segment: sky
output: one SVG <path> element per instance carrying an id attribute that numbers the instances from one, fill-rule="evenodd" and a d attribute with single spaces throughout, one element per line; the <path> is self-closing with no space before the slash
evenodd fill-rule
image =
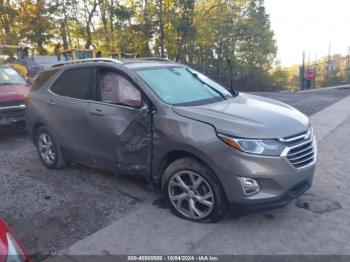
<path id="1" fill-rule="evenodd" d="M 315 56 L 320 57 L 328 55 L 329 45 L 331 46 L 331 53 L 339 53 L 345 55 L 348 53 L 348 48 L 350 45 L 350 0 L 265 0 L 266 11 L 270 16 L 272 29 L 274 30 L 278 48 L 278 53 L 277 57 L 283 66 L 288 66 L 301 63 L 303 49 L 306 54 L 306 61 L 310 56 L 310 60 L 314 60 Z"/>

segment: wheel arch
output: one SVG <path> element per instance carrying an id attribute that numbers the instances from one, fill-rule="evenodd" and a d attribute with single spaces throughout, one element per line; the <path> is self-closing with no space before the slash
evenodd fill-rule
<path id="1" fill-rule="evenodd" d="M 172 150 L 174 151 L 170 151 L 164 155 L 158 165 L 157 176 L 157 184 L 161 189 L 162 187 L 162 181 L 164 173 L 164 172 L 169 165 L 175 161 L 182 158 L 191 158 L 199 162 L 203 165 L 209 169 L 214 176 L 217 181 L 221 184 L 221 182 L 218 177 L 214 170 L 207 164 L 205 160 L 201 158 L 196 155 L 185 150 Z"/>
<path id="2" fill-rule="evenodd" d="M 40 128 L 44 126 L 46 126 L 46 124 L 45 123 L 41 121 L 37 121 L 33 126 L 31 130 L 31 137 L 32 141 L 36 141 L 35 140 L 37 133 L 37 132 L 39 129 Z"/>

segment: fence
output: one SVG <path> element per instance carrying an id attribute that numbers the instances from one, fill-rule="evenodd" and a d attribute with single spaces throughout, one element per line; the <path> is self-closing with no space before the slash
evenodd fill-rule
<path id="1" fill-rule="evenodd" d="M 326 58 L 318 60 L 315 58 L 314 62 L 309 62 L 305 65 L 305 55 L 303 55 L 303 63 L 300 69 L 300 89 L 304 89 L 317 88 L 329 86 L 340 85 L 350 83 L 350 47 L 347 56 L 335 55 L 330 55 Z"/>

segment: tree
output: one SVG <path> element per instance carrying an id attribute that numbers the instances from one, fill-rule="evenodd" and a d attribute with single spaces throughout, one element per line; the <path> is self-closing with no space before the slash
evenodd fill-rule
<path id="1" fill-rule="evenodd" d="M 0 0 L 0 29 L 2 34 L 0 36 L 1 43 L 8 44 L 17 44 L 18 40 L 17 32 L 15 30 L 15 22 L 17 15 L 17 11 L 16 6 L 12 1 L 8 0 Z"/>
<path id="2" fill-rule="evenodd" d="M 45 49 L 53 50 L 52 46 L 61 41 L 64 48 L 89 48 L 93 43 L 105 57 L 114 52 L 125 52 L 132 53 L 142 56 L 161 56 L 188 64 L 227 86 L 233 77 L 235 86 L 245 90 L 252 89 L 267 90 L 283 79 L 282 71 L 272 69 L 276 53 L 276 45 L 269 17 L 265 10 L 263 0 L 100 0 L 0 0 L 0 24 L 3 34 L 3 41 L 22 42 L 34 45 L 40 53 L 45 53 Z M 227 62 L 227 57 L 232 62 L 234 73 L 232 77 L 230 68 Z"/>
<path id="3" fill-rule="evenodd" d="M 196 30 L 193 24 L 194 14 L 194 8 L 195 0 L 178 0 L 174 10 L 178 11 L 173 22 L 173 24 L 177 34 L 176 49 L 175 61 L 183 61 L 185 57 L 184 56 L 187 48 L 190 41 L 194 39 L 196 34 Z"/>
<path id="4" fill-rule="evenodd" d="M 274 38 L 274 34 L 271 28 L 270 23 L 269 16 L 266 14 L 263 0 L 251 0 L 245 8 L 243 12 L 243 17 L 237 26 L 238 34 L 237 46 L 235 59 L 236 67 L 240 73 L 239 84 L 246 88 L 251 88 L 254 84 L 257 89 L 263 89 L 269 84 L 268 80 L 269 80 L 268 72 L 271 68 L 275 58 L 277 50 L 276 44 Z"/>
<path id="5" fill-rule="evenodd" d="M 86 39 L 85 48 L 88 49 L 89 49 L 92 44 L 92 34 L 91 29 L 93 25 L 92 24 L 92 20 L 97 10 L 97 7 L 101 4 L 103 0 L 82 0 L 83 4 L 84 15 L 85 23 L 85 27 Z"/>
<path id="6" fill-rule="evenodd" d="M 64 49 L 68 49 L 72 44 L 71 37 L 72 29 L 72 25 L 77 18 L 78 0 L 54 0 L 48 2 L 48 11 L 50 15 L 50 21 L 52 25 L 54 32 L 55 36 L 62 41 L 63 47 Z"/>
<path id="7" fill-rule="evenodd" d="M 284 90 L 288 89 L 289 85 L 289 78 L 288 71 L 284 69 L 278 64 L 277 63 L 277 67 L 272 70 L 271 76 L 272 88 L 275 89 Z"/>
<path id="8" fill-rule="evenodd" d="M 164 4 L 164 0 L 157 0 L 156 3 L 156 4 L 158 11 L 157 13 L 158 17 L 159 35 L 160 54 L 161 58 L 165 56 L 165 50 L 164 35 L 165 19 Z"/>
<path id="9" fill-rule="evenodd" d="M 48 10 L 46 5 L 45 0 L 39 0 L 33 1 L 27 0 L 23 0 L 19 3 L 18 16 L 19 30 L 19 34 L 23 41 L 36 46 L 37 51 L 41 54 L 46 54 L 46 51 L 43 44 L 46 44 L 52 36 L 51 32 L 50 34 L 51 25 L 48 18 Z"/>

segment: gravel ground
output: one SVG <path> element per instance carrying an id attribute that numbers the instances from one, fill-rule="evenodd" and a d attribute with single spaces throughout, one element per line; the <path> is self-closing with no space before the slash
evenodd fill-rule
<path id="1" fill-rule="evenodd" d="M 93 233 L 113 221 L 119 220 L 143 200 L 122 190 L 120 184 L 127 183 L 147 191 L 146 182 L 142 179 L 121 178 L 107 173 L 77 165 L 73 165 L 63 170 L 55 171 L 48 170 L 41 165 L 34 147 L 24 133 L 19 132 L 13 135 L 5 134 L 0 135 L 0 214 L 14 230 L 17 236 L 25 246 L 28 253 L 36 259 L 40 260 L 53 253 Z"/>
<path id="2" fill-rule="evenodd" d="M 10 225 L 29 253 L 36 259 L 40 260 L 99 230 L 113 221 L 117 221 L 142 204 L 150 193 L 146 183 L 143 179 L 119 177 L 100 171 L 83 167 L 78 165 L 72 165 L 64 170 L 54 171 L 45 169 L 39 161 L 35 148 L 23 132 L 9 130 L 5 132 L 0 130 L 0 214 Z M 292 105 L 308 115 L 312 114 L 325 108 L 350 94 L 350 89 L 337 89 L 333 90 L 304 93 L 253 93 L 276 99 Z"/>
<path id="3" fill-rule="evenodd" d="M 307 92 L 297 92 L 291 93 L 287 92 L 283 93 L 277 92 L 257 92 L 251 93 L 258 95 L 267 97 L 278 100 L 291 105 L 304 113 L 309 116 L 329 106 L 347 96 L 350 95 L 350 88 L 339 88 L 337 89 L 333 89 L 317 91 Z"/>

